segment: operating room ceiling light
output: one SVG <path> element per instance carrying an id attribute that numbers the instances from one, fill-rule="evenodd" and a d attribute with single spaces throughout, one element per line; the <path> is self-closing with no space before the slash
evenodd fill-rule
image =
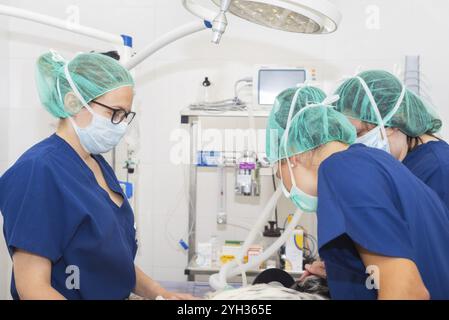
<path id="1" fill-rule="evenodd" d="M 333 32 L 337 30 L 342 17 L 340 12 L 336 6 L 326 0 L 208 0 L 209 4 L 216 4 L 220 10 L 212 10 L 196 3 L 200 0 L 180 0 L 185 9 L 201 19 L 181 26 L 165 34 L 146 46 L 133 56 L 131 36 L 114 34 L 97 29 L 80 25 L 75 28 L 71 27 L 65 20 L 10 6 L 0 4 L 0 15 L 4 15 L 31 21 L 61 29 L 118 45 L 124 45 L 123 64 L 128 69 L 132 69 L 161 49 L 172 43 L 189 35 L 208 29 L 212 29 L 212 42 L 218 44 L 226 30 L 228 24 L 226 14 L 230 12 L 235 15 L 250 22 L 270 28 L 297 33 L 318 34 L 324 34 Z"/>
<path id="2" fill-rule="evenodd" d="M 332 4 L 326 0 L 231 0 L 228 11 L 237 16 L 250 22 L 270 28 L 285 31 L 297 33 L 316 34 L 320 34 L 331 33 L 337 30 L 342 17 L 338 9 Z M 216 5 L 221 6 L 221 0 L 212 0 Z"/>

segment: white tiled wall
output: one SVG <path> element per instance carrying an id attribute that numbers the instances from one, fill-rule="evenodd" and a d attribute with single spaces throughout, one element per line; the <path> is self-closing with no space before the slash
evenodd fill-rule
<path id="1" fill-rule="evenodd" d="M 199 84 L 206 75 L 215 83 L 214 97 L 220 99 L 232 97 L 234 80 L 252 75 L 254 64 L 290 64 L 316 67 L 326 90 L 335 89 L 335 82 L 347 75 L 353 75 L 359 66 L 363 69 L 378 68 L 393 70 L 395 65 L 403 65 L 404 54 L 421 54 L 426 89 L 445 120 L 449 120 L 449 98 L 446 87 L 446 76 L 449 72 L 447 33 L 449 22 L 443 13 L 449 11 L 449 2 L 438 0 L 333 0 L 343 12 L 344 19 L 338 33 L 326 36 L 298 35 L 265 29 L 230 16 L 229 28 L 220 46 L 211 45 L 209 32 L 196 34 L 171 45 L 158 53 L 139 67 L 137 74 L 141 147 L 136 209 L 139 232 L 140 249 L 137 260 L 144 270 L 158 280 L 184 280 L 183 269 L 187 262 L 185 253 L 178 250 L 175 242 L 188 233 L 187 218 L 188 202 L 186 196 L 186 167 L 172 165 L 169 160 L 171 131 L 179 127 L 179 111 L 196 99 Z M 40 107 L 34 84 L 33 64 L 38 56 L 50 48 L 55 48 L 65 54 L 83 51 L 112 49 L 106 44 L 58 30 L 15 19 L 9 21 L 0 18 L 0 106 L 3 122 L 0 126 L 0 173 L 13 163 L 23 151 L 53 131 L 54 120 Z M 182 24 L 196 19 L 181 7 L 181 0 L 13 0 L 13 5 L 62 18 L 66 16 L 68 6 L 79 6 L 81 23 L 119 34 L 126 33 L 134 36 L 137 50 L 163 34 Z M 213 170 L 201 170 L 199 174 L 198 219 L 198 240 L 206 242 L 212 233 L 224 238 L 244 238 L 246 230 L 231 227 L 216 231 L 215 216 L 217 208 L 216 194 L 218 177 Z M 271 180 L 265 177 L 261 199 L 255 204 L 236 202 L 232 194 L 233 174 L 228 171 L 229 207 L 230 219 L 250 226 L 272 191 Z M 5 252 L 0 250 L 0 298 L 6 297 L 8 260 Z M 379 29 L 370 30 L 366 26 L 368 15 L 379 9 Z M 315 228 L 314 217 L 307 217 L 305 224 Z M 220 126 L 233 128 L 238 124 L 222 122 Z M 281 212 L 289 212 L 291 207 L 283 202 Z M 258 127 L 263 128 L 265 124 L 259 121 Z M 446 127 L 443 136 L 449 137 Z M 0 0 L 3 5 L 9 1 Z"/>

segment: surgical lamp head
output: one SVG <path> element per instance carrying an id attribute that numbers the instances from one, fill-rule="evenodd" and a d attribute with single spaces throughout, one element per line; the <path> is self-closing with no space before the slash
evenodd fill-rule
<path id="1" fill-rule="evenodd" d="M 336 31 L 341 20 L 341 15 L 337 8 L 326 0 L 212 0 L 215 4 L 220 6 L 221 10 L 218 16 L 215 18 L 213 30 L 214 31 L 213 42 L 218 43 L 227 26 L 225 13 L 228 11 L 237 16 L 253 23 L 274 29 L 296 33 L 317 34 L 324 34 Z"/>

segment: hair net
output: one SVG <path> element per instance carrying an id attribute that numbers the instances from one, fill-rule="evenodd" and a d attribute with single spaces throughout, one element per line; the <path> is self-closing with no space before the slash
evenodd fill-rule
<path id="1" fill-rule="evenodd" d="M 345 116 L 339 112 L 333 107 L 324 105 L 315 105 L 304 108 L 298 113 L 293 118 L 287 133 L 282 138 L 280 144 L 280 158 L 283 159 L 287 158 L 310 151 L 332 141 L 338 141 L 349 145 L 354 143 L 357 137 L 355 128 Z"/>
<path id="2" fill-rule="evenodd" d="M 134 82 L 132 76 L 121 64 L 112 58 L 98 53 L 85 53 L 76 55 L 71 61 L 67 61 L 55 52 L 50 52 L 41 56 L 37 61 L 36 76 L 37 87 L 41 102 L 52 115 L 59 118 L 67 118 L 79 112 L 83 107 L 83 103 L 80 101 L 74 105 L 66 106 L 64 102 L 66 94 L 73 91 L 66 76 L 67 71 L 70 75 L 74 84 L 85 101 L 87 103 L 109 92 L 122 87 L 129 86 L 134 87 Z"/>
<path id="3" fill-rule="evenodd" d="M 411 137 L 417 137 L 428 132 L 433 133 L 437 132 L 442 126 L 442 122 L 433 110 L 431 106 L 423 101 L 424 100 L 408 89 L 405 89 L 404 97 L 396 112 L 394 109 L 400 98 L 403 88 L 402 82 L 389 72 L 375 70 L 361 73 L 358 77 L 364 80 L 368 88 L 371 92 L 380 114 L 384 120 L 384 125 L 388 127 L 398 128 L 407 135 Z M 375 110 L 360 80 L 356 77 L 346 81 L 337 89 L 336 94 L 340 95 L 340 100 L 335 104 L 337 109 L 344 114 L 349 117 L 373 124 L 380 124 L 376 117 Z"/>
<path id="4" fill-rule="evenodd" d="M 277 96 L 273 108 L 269 117 L 266 133 L 266 149 L 267 157 L 271 164 L 280 160 L 279 149 L 280 140 L 284 133 L 287 123 L 290 110 L 292 106 L 293 99 L 297 91 L 300 90 L 297 96 L 297 100 L 295 104 L 292 116 L 296 114 L 301 109 L 308 105 L 321 103 L 326 97 L 325 93 L 320 89 L 310 86 L 306 86 L 301 88 L 290 88 L 285 90 Z"/>

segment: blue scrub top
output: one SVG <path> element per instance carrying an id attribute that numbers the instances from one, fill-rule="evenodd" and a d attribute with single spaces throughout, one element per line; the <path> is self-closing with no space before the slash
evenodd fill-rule
<path id="1" fill-rule="evenodd" d="M 432 299 L 449 299 L 449 223 L 449 212 L 436 193 L 411 173 L 408 169 L 386 152 L 357 144 L 344 151 L 333 155 L 324 161 L 319 168 L 318 185 L 318 238 L 321 258 L 325 261 L 331 297 L 335 299 L 377 299 L 377 289 L 368 289 L 366 283 L 368 276 L 366 269 L 356 249 L 355 243 L 373 253 L 389 257 L 394 257 L 412 260 L 417 266 Z"/>
<path id="2" fill-rule="evenodd" d="M 449 144 L 443 141 L 432 141 L 427 143 L 420 145 L 411 152 L 407 156 L 403 161 L 403 163 L 411 172 L 425 183 L 437 193 L 449 209 Z"/>
<path id="3" fill-rule="evenodd" d="M 99 186 L 93 173 L 70 145 L 56 135 L 52 135 L 27 151 L 0 179 L 0 207 L 4 220 L 4 236 L 11 256 L 16 248 L 47 258 L 52 262 L 51 286 L 68 299 L 126 299 L 135 286 L 136 280 L 134 263 L 137 247 L 133 212 L 112 169 L 102 156 L 94 156 L 102 171 L 105 179 L 112 191 L 123 195 L 124 201 L 120 208 L 111 200 L 107 192 Z M 79 290 L 66 287 L 66 280 L 73 285 L 74 270 L 72 266 L 79 270 Z M 12 298 L 19 299 L 13 277 L 11 287 Z"/>

